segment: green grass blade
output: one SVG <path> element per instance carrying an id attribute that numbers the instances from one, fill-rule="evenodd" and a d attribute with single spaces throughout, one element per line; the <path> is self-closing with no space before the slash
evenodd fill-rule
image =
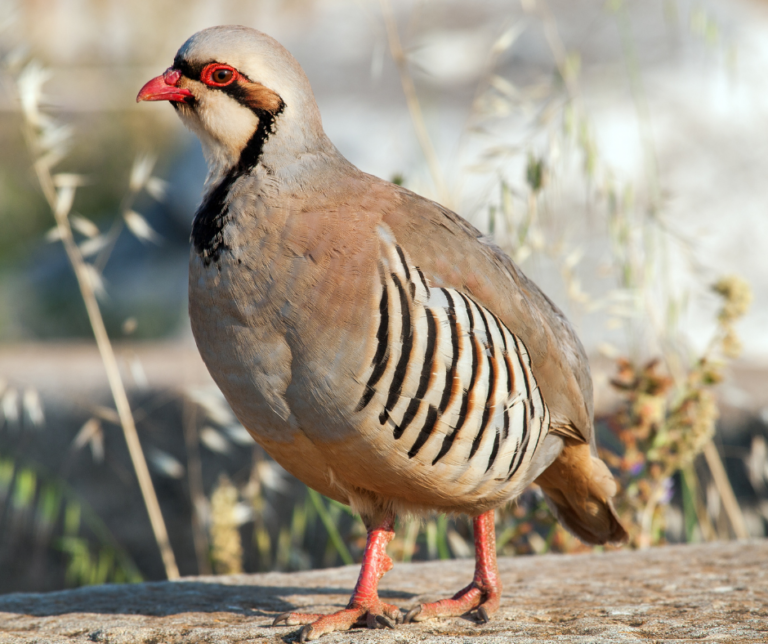
<path id="1" fill-rule="evenodd" d="M 355 563 L 336 526 L 332 519 L 328 509 L 323 502 L 320 494 L 311 488 L 307 488 L 313 506 L 317 512 L 328 534 L 330 541 L 344 564 L 349 565 Z"/>
<path id="2" fill-rule="evenodd" d="M 448 544 L 447 534 L 448 526 L 448 516 L 442 514 L 438 517 L 437 528 L 437 549 L 438 555 L 441 560 L 451 559 L 451 553 Z"/>

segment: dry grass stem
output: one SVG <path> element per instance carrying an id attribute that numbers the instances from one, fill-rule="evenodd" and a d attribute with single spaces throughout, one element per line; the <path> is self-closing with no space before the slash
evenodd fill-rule
<path id="1" fill-rule="evenodd" d="M 717 538 L 717 534 L 706 506 L 702 501 L 699 486 L 699 480 L 692 465 L 690 465 L 682 470 L 681 474 L 692 493 L 694 509 L 703 541 L 715 541 Z"/>
<path id="2" fill-rule="evenodd" d="M 709 441 L 704 447 L 703 452 L 720 497 L 736 537 L 740 539 L 746 539 L 750 537 L 743 514 L 739 505 L 717 449 L 713 442 Z"/>
<path id="3" fill-rule="evenodd" d="M 523 2 L 523 8 L 526 13 L 537 16 L 540 20 L 543 28 L 545 38 L 552 54 L 555 64 L 562 79 L 566 86 L 569 97 L 573 98 L 578 96 L 578 85 L 575 81 L 574 75 L 571 71 L 568 53 L 558 29 L 555 17 L 545 0 L 539 0 L 535 2 Z"/>
<path id="4" fill-rule="evenodd" d="M 187 479 L 192 506 L 192 533 L 199 574 L 211 574 L 212 571 L 208 554 L 210 547 L 201 511 L 207 503 L 204 492 L 202 474 L 202 465 L 199 446 L 199 437 L 197 427 L 197 406 L 185 398 L 183 404 L 183 426 L 184 436 L 187 453 Z"/>
<path id="5" fill-rule="evenodd" d="M 179 573 L 164 521 L 138 435 L 128 399 L 120 374 L 114 350 L 108 336 L 97 300 L 96 291 L 99 287 L 98 272 L 93 265 L 86 263 L 75 241 L 69 218 L 76 188 L 83 183 L 77 175 L 62 175 L 52 176 L 51 169 L 65 153 L 65 140 L 61 139 L 55 148 L 51 149 L 36 160 L 34 168 L 45 198 L 54 216 L 61 240 L 70 263 L 73 268 L 104 367 L 137 478 L 168 578 L 177 580 Z M 47 77 L 38 73 L 39 78 L 32 81 L 19 79 L 19 89 L 24 105 L 24 112 L 27 122 L 27 138 L 33 151 L 45 147 L 39 140 L 38 132 L 54 127 L 52 119 L 38 110 L 42 84 Z"/>
<path id="6" fill-rule="evenodd" d="M 168 579 L 179 579 L 179 572 L 171 546 L 165 524 L 138 435 L 125 388 L 121 378 L 115 354 L 107 333 L 88 271 L 74 240 L 66 212 L 56 207 L 56 197 L 45 194 L 54 212 L 66 253 L 73 268 L 105 370 L 134 468 L 145 503 L 155 537 L 159 547 Z M 51 185 L 45 176 L 47 172 L 37 163 L 36 168 L 42 186 Z"/>
<path id="7" fill-rule="evenodd" d="M 437 156 L 426 126 L 413 79 L 408 69 L 406 57 L 402 47 L 398 33 L 397 26 L 389 0 L 381 0 L 382 11 L 391 55 L 398 69 L 403 90 L 415 132 L 427 164 L 439 198 L 446 206 L 450 207 L 452 200 L 446 186 Z"/>

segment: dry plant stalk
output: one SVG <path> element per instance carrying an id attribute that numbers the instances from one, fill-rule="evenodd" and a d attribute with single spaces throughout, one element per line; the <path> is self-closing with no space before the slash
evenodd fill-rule
<path id="1" fill-rule="evenodd" d="M 79 175 L 63 174 L 52 175 L 51 170 L 64 155 L 69 132 L 39 110 L 42 85 L 48 78 L 48 73 L 32 61 L 23 71 L 17 81 L 25 120 L 27 141 L 34 154 L 41 152 L 33 165 L 45 198 L 55 218 L 57 235 L 62 242 L 75 274 L 105 370 L 134 468 L 164 565 L 168 579 L 179 579 L 179 573 L 159 504 L 140 442 L 113 348 L 108 336 L 97 300 L 95 290 L 100 287 L 100 276 L 93 265 L 86 263 L 75 241 L 69 217 L 77 188 L 85 183 Z M 53 141 L 53 145 L 47 145 L 47 141 Z"/>
<path id="2" fill-rule="evenodd" d="M 187 479 L 192 506 L 192 533 L 199 574 L 207 575 L 212 573 L 209 557 L 210 546 L 205 528 L 203 517 L 203 511 L 206 501 L 203 485 L 202 470 L 202 462 L 200 452 L 200 439 L 197 427 L 197 406 L 185 397 L 183 403 L 183 428 L 187 454 Z"/>
<path id="3" fill-rule="evenodd" d="M 389 0 L 381 0 L 382 12 L 387 33 L 389 47 L 392 58 L 397 66 L 404 94 L 416 135 L 428 166 L 432 179 L 441 201 L 450 207 L 451 199 L 446 186 L 436 153 L 427 129 L 414 83 L 407 66 L 407 59 L 402 47 L 398 33 L 397 26 Z"/>

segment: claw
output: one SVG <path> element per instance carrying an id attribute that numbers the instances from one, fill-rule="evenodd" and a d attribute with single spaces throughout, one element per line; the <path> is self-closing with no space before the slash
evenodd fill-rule
<path id="1" fill-rule="evenodd" d="M 417 606 L 408 611 L 404 619 L 404 623 L 409 623 L 413 621 L 415 617 L 421 613 L 422 609 L 422 605 L 417 605 Z"/>
<path id="2" fill-rule="evenodd" d="M 347 607 L 327 615 L 309 613 L 287 612 L 274 618 L 273 625 L 303 625 L 293 636 L 295 641 L 302 643 L 319 638 L 325 634 L 337 631 L 344 631 L 359 626 L 366 626 L 373 629 L 384 628 L 395 629 L 395 622 L 403 621 L 397 606 L 382 602 L 379 598 L 377 590 L 378 581 L 393 565 L 391 560 L 386 554 L 386 546 L 394 536 L 394 515 L 386 515 L 376 526 L 369 526 L 365 552 L 360 575 Z"/>
<path id="3" fill-rule="evenodd" d="M 291 611 L 288 611 L 277 616 L 274 620 L 272 624 L 273 627 L 278 625 L 283 622 L 286 622 L 286 626 L 289 618 L 291 614 Z"/>
<path id="4" fill-rule="evenodd" d="M 439 617 L 457 617 L 473 613 L 478 623 L 487 623 L 491 615 L 499 609 L 502 587 L 498 574 L 495 552 L 494 510 L 490 510 L 473 519 L 476 558 L 475 565 L 475 574 L 471 583 L 457 593 L 452 598 L 422 604 L 410 610 L 405 617 L 405 622 L 421 621 Z"/>
<path id="5" fill-rule="evenodd" d="M 403 614 L 399 611 L 395 614 L 395 620 L 396 624 L 402 624 L 404 620 Z"/>
<path id="6" fill-rule="evenodd" d="M 387 617 L 384 615 L 380 614 L 375 616 L 375 621 L 377 624 L 377 628 L 388 628 L 394 630 L 396 625 Z"/>

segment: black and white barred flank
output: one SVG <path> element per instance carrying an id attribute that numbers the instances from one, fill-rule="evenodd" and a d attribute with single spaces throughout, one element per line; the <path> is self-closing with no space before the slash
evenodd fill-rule
<path id="1" fill-rule="evenodd" d="M 382 239 L 385 252 L 380 266 L 381 292 L 376 350 L 369 368 L 362 379 L 366 386 L 355 411 L 376 411 L 381 428 L 390 431 L 408 457 L 432 466 L 449 468 L 469 485 L 490 479 L 503 484 L 512 481 L 519 472 L 524 472 L 549 428 L 549 413 L 535 379 L 526 347 L 494 314 L 465 294 L 450 288 L 430 288 L 420 269 L 409 265 L 401 248 L 383 230 Z"/>

